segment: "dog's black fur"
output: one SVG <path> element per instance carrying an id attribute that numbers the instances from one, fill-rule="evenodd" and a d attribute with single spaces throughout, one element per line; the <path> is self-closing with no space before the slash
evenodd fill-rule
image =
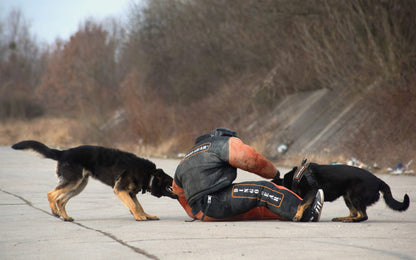
<path id="1" fill-rule="evenodd" d="M 157 219 L 159 218 L 145 213 L 136 196 L 138 192 L 142 192 L 151 191 L 151 194 L 157 197 L 166 196 L 176 199 L 176 195 L 172 193 L 172 178 L 161 169 L 157 169 L 154 163 L 146 159 L 140 158 L 133 154 L 115 149 L 106 148 L 99 146 L 90 146 L 86 145 L 73 148 L 66 150 L 60 150 L 52 149 L 41 143 L 36 141 L 29 140 L 17 143 L 12 146 L 13 149 L 31 149 L 43 155 L 44 157 L 58 161 L 56 173 L 59 180 L 58 186 L 47 194 L 51 210 L 54 215 L 62 218 L 66 221 L 72 221 L 73 219 L 67 215 L 65 208 L 66 203 L 73 197 L 81 192 L 87 184 L 89 175 L 112 187 L 114 192 L 129 209 L 136 220 Z"/>
<path id="2" fill-rule="evenodd" d="M 343 195 L 346 204 L 350 211 L 350 215 L 346 217 L 339 217 L 332 219 L 332 221 L 351 222 L 357 222 L 364 221 L 368 219 L 366 208 L 379 200 L 380 195 L 379 192 L 383 192 L 383 197 L 387 205 L 392 209 L 398 211 L 405 211 L 409 206 L 409 196 L 405 194 L 403 202 L 399 202 L 392 197 L 390 188 L 385 182 L 366 170 L 348 165 L 321 165 L 314 163 L 310 163 L 307 169 L 316 182 L 312 186 L 305 177 L 302 178 L 294 191 L 303 198 L 303 202 L 299 205 L 297 213 L 294 219 L 296 221 L 300 221 L 304 210 L 311 204 L 318 189 L 324 190 L 324 200 L 331 202 Z M 293 177 L 298 167 L 294 167 L 291 171 L 284 175 L 284 179 L 278 179 L 274 181 L 277 185 L 282 185 L 290 189 L 293 187 Z"/>

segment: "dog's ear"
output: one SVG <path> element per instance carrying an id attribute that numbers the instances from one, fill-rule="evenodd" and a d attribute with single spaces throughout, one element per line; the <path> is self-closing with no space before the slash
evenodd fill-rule
<path id="1" fill-rule="evenodd" d="M 297 169 L 297 167 L 294 167 L 293 169 L 284 175 L 283 182 L 282 181 L 283 186 L 289 189 L 291 189 L 293 180 L 293 176 Z"/>
<path id="2" fill-rule="evenodd" d="M 161 176 L 165 174 L 165 172 L 161 169 L 155 169 L 152 174 L 155 176 L 153 177 L 159 177 L 157 178 L 163 177 Z"/>

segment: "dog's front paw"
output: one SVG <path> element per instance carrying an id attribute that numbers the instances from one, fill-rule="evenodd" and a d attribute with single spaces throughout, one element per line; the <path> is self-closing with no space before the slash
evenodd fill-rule
<path id="1" fill-rule="evenodd" d="M 67 217 L 69 218 L 63 218 L 64 221 L 68 222 L 72 222 L 75 220 L 71 217 Z"/>
<path id="2" fill-rule="evenodd" d="M 300 216 L 295 216 L 292 220 L 292 221 L 297 222 L 299 222 L 300 221 L 302 217 L 301 216 L 299 217 Z"/>
<path id="3" fill-rule="evenodd" d="M 147 220 L 146 216 L 139 216 L 134 218 L 136 219 L 134 220 L 139 221 L 143 221 Z"/>
<path id="4" fill-rule="evenodd" d="M 160 219 L 156 216 L 147 215 L 146 218 L 149 220 L 158 220 Z"/>
<path id="5" fill-rule="evenodd" d="M 301 221 L 303 214 L 302 212 L 298 211 L 294 217 L 293 217 L 292 221 L 297 222 Z"/>

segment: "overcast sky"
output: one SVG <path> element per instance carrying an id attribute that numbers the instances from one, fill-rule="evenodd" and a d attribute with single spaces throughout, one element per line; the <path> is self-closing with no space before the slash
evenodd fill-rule
<path id="1" fill-rule="evenodd" d="M 0 0 L 0 17 L 3 21 L 13 8 L 20 8 L 25 19 L 31 23 L 30 30 L 31 34 L 36 36 L 36 39 L 40 42 L 52 43 L 58 37 L 64 40 L 69 40 L 70 36 L 78 30 L 79 24 L 83 22 L 88 18 L 92 17 L 100 21 L 105 18 L 111 16 L 118 18 L 123 18 L 128 14 L 129 6 L 134 2 L 138 2 L 138 0 Z"/>

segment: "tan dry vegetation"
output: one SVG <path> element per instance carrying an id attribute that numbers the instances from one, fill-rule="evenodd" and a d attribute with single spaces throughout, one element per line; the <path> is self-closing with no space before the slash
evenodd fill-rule
<path id="1" fill-rule="evenodd" d="M 37 118 L 30 120 L 10 120 L 2 121 L 0 125 L 0 145 L 8 146 L 22 140 L 29 140 L 27 139 L 37 140 L 53 147 L 55 146 L 66 147 L 73 146 L 78 142 L 75 138 L 74 133 L 80 129 L 80 124 L 76 120 L 64 118 Z"/>
<path id="2" fill-rule="evenodd" d="M 176 141 L 173 139 L 158 146 L 149 146 L 134 138 L 123 138 L 121 142 L 117 137 L 114 142 L 107 141 L 105 145 L 99 142 L 94 142 L 86 141 L 83 143 L 79 140 L 86 137 L 79 137 L 87 135 L 88 131 L 81 121 L 67 118 L 53 118 L 38 118 L 30 120 L 11 120 L 3 121 L 0 125 L 0 146 L 10 146 L 17 142 L 24 140 L 34 140 L 39 141 L 51 147 L 58 147 L 61 149 L 65 149 L 85 144 L 92 145 L 98 145 L 125 150 L 142 156 L 163 158 L 169 156 L 177 156 L 169 153 Z M 122 136 L 128 134 L 125 132 L 117 132 Z"/>

